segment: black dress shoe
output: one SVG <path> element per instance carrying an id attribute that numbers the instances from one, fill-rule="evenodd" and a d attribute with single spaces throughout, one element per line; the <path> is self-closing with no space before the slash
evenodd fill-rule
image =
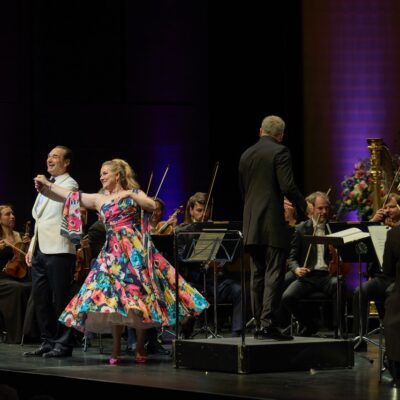
<path id="1" fill-rule="evenodd" d="M 306 337 L 310 337 L 318 332 L 318 329 L 316 327 L 312 326 L 306 326 L 299 332 L 299 336 Z"/>
<path id="2" fill-rule="evenodd" d="M 23 353 L 23 356 L 28 357 L 40 357 L 52 350 L 52 346 L 49 344 L 43 344 L 42 346 L 35 350 L 26 352 Z"/>
<path id="3" fill-rule="evenodd" d="M 72 355 L 72 349 L 64 350 L 63 350 L 55 348 L 48 352 L 47 352 L 42 355 L 43 358 L 55 358 L 68 357 Z"/>
<path id="4" fill-rule="evenodd" d="M 279 341 L 286 341 L 293 340 L 293 336 L 285 334 L 282 333 L 277 327 L 273 326 L 268 326 L 270 327 L 265 327 L 260 330 L 257 330 L 254 335 L 254 338 L 260 340 L 266 340 L 271 339 Z"/>

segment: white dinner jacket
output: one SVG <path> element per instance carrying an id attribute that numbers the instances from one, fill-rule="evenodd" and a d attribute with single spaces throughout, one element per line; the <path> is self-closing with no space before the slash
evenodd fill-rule
<path id="1" fill-rule="evenodd" d="M 35 224 L 34 235 L 30 244 L 29 250 L 34 254 L 35 247 L 38 243 L 41 252 L 45 254 L 52 254 L 65 253 L 76 254 L 76 247 L 66 238 L 60 235 L 60 231 L 64 204 L 64 199 L 58 199 L 55 195 L 52 196 L 55 200 L 45 197 L 39 205 L 39 199 L 41 195 L 39 193 L 33 206 L 32 215 L 35 220 Z M 56 177 L 54 184 L 73 190 L 78 190 L 78 183 L 67 173 Z"/>

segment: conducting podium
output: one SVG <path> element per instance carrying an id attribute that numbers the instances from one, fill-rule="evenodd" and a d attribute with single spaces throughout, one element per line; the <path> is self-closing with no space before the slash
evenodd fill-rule
<path id="1" fill-rule="evenodd" d="M 347 259 L 348 255 L 343 259 L 343 255 L 350 253 L 347 251 L 346 253 L 342 250 L 353 248 L 352 252 L 357 255 L 359 263 L 359 269 L 361 272 L 361 254 L 367 254 L 367 246 L 364 241 L 370 240 L 370 234 L 357 228 L 350 228 L 338 232 L 323 236 L 304 235 L 305 242 L 309 244 L 322 244 L 327 246 L 331 246 L 337 249 L 342 262 L 348 262 L 355 261 L 352 259 Z M 342 317 L 341 313 L 342 307 L 342 273 L 340 268 L 340 264 L 339 262 L 335 272 L 337 279 L 337 302 L 336 307 L 338 334 L 341 339 L 343 336 Z"/>
<path id="2" fill-rule="evenodd" d="M 212 330 L 208 325 L 207 314 L 207 310 L 204 311 L 204 325 L 192 337 L 196 336 L 200 333 L 204 333 L 206 337 L 210 337 L 214 338 L 218 337 L 218 315 L 217 311 L 218 297 L 217 289 L 218 269 L 223 267 L 226 263 L 231 263 L 235 260 L 239 259 L 241 263 L 242 312 L 242 316 L 246 307 L 243 304 L 245 297 L 244 285 L 243 250 L 241 227 L 241 222 L 225 222 L 215 222 L 195 223 L 186 225 L 175 230 L 174 238 L 175 260 L 176 271 L 178 275 L 178 268 L 185 267 L 188 271 L 198 269 L 202 275 L 202 287 L 203 295 L 207 297 L 206 275 L 208 270 L 212 269 L 212 283 L 213 299 L 214 325 Z M 176 315 L 179 315 L 179 298 L 178 287 L 176 287 Z M 176 326 L 176 332 L 178 335 L 178 323 Z M 242 332 L 244 332 L 243 325 Z"/>

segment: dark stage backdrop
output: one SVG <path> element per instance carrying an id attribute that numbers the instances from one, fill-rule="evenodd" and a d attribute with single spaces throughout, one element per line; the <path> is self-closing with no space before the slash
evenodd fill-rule
<path id="1" fill-rule="evenodd" d="M 125 158 L 133 165 L 144 188 L 152 171 L 154 178 L 150 194 L 154 194 L 166 166 L 171 166 L 160 195 L 168 202 L 168 212 L 184 202 L 196 191 L 208 191 L 215 161 L 221 162 L 214 189 L 215 219 L 241 219 L 242 205 L 237 186 L 237 164 L 241 153 L 258 139 L 258 130 L 263 117 L 269 114 L 280 114 L 288 124 L 284 141 L 292 151 L 296 181 L 305 193 L 333 186 L 333 201 L 339 197 L 341 177 L 350 173 L 357 158 L 368 156 L 365 139 L 372 136 L 383 137 L 394 153 L 398 153 L 399 53 L 399 3 L 394 0 L 367 3 L 363 0 L 317 0 L 244 3 L 172 0 L 143 2 L 115 0 L 81 1 L 21 0 L 0 3 L 0 125 L 2 141 L 0 163 L 0 203 L 10 202 L 15 205 L 20 226 L 29 216 L 35 195 L 31 178 L 45 171 L 45 155 L 57 143 L 72 147 L 76 156 L 72 171 L 84 191 L 96 191 L 100 186 L 98 178 L 101 161 L 115 157 Z"/>
<path id="2" fill-rule="evenodd" d="M 150 194 L 154 194 L 166 166 L 171 166 L 160 195 L 168 202 L 168 212 L 186 201 L 195 191 L 208 191 L 215 162 L 220 161 L 220 170 L 214 185 L 215 219 L 241 219 L 242 206 L 237 187 L 237 164 L 241 153 L 258 139 L 258 130 L 263 117 L 272 113 L 280 115 L 287 121 L 286 141 L 293 150 L 297 179 L 302 186 L 302 95 L 301 2 L 285 1 L 262 4 L 242 3 L 171 0 L 142 2 L 110 0 L 84 1 L 20 0 L 16 2 L 2 2 L 0 6 L 0 128 L 2 132 L 2 156 L 0 160 L 0 203 L 14 203 L 19 226 L 29 218 L 35 195 L 32 177 L 46 171 L 45 161 L 48 151 L 58 143 L 72 147 L 75 154 L 72 173 L 84 191 L 97 191 L 100 186 L 98 178 L 102 161 L 116 157 L 124 158 L 135 168 L 141 185 L 146 188 L 151 171 L 155 174 Z"/>
<path id="3" fill-rule="evenodd" d="M 237 165 L 241 153 L 257 140 L 260 122 L 268 114 L 282 115 L 287 124 L 285 142 L 292 152 L 296 180 L 304 194 L 333 187 L 333 203 L 340 195 L 340 182 L 359 158 L 368 156 L 366 137 L 383 137 L 393 152 L 399 154 L 400 58 L 400 3 L 396 0 L 367 1 L 363 0 L 282 0 L 278 2 L 243 2 L 168 0 L 131 1 L 127 0 L 19 0 L 0 3 L 0 119 L 1 141 L 0 174 L 0 203 L 15 204 L 18 227 L 31 217 L 31 209 L 35 196 L 32 178 L 46 171 L 45 162 L 48 151 L 58 143 L 70 146 L 75 154 L 72 172 L 84 191 L 97 191 L 100 186 L 98 177 L 102 161 L 116 157 L 125 158 L 136 170 L 139 182 L 145 187 L 152 171 L 155 177 L 149 194 L 154 194 L 166 166 L 171 166 L 160 195 L 168 203 L 167 214 L 197 191 L 208 191 L 215 162 L 221 162 L 214 189 L 215 220 L 241 220 L 242 205 L 237 186 Z"/>
<path id="4" fill-rule="evenodd" d="M 392 154 L 400 154 L 400 115 L 398 111 L 400 107 L 400 2 L 396 0 L 370 1 L 359 0 L 307 0 L 303 2 L 304 52 L 305 154 L 305 187 L 307 192 L 330 187 L 333 189 L 333 198 L 339 198 L 342 188 L 340 184 L 345 175 L 353 175 L 354 165 L 358 160 L 369 156 L 367 145 L 367 138 L 383 138 Z"/>

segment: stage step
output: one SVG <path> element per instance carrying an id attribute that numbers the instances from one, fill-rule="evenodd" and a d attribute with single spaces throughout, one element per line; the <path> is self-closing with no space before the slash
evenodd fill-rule
<path id="1" fill-rule="evenodd" d="M 354 366 L 354 359 L 353 344 L 351 340 L 337 339 L 296 337 L 291 341 L 280 342 L 271 340 L 256 340 L 252 337 L 247 337 L 244 346 L 242 346 L 241 338 L 224 338 L 181 340 L 174 341 L 173 350 L 175 368 L 181 368 L 198 369 L 208 371 L 217 371 L 243 374 L 248 373 L 275 372 L 316 369 L 337 368 L 349 368 Z"/>

